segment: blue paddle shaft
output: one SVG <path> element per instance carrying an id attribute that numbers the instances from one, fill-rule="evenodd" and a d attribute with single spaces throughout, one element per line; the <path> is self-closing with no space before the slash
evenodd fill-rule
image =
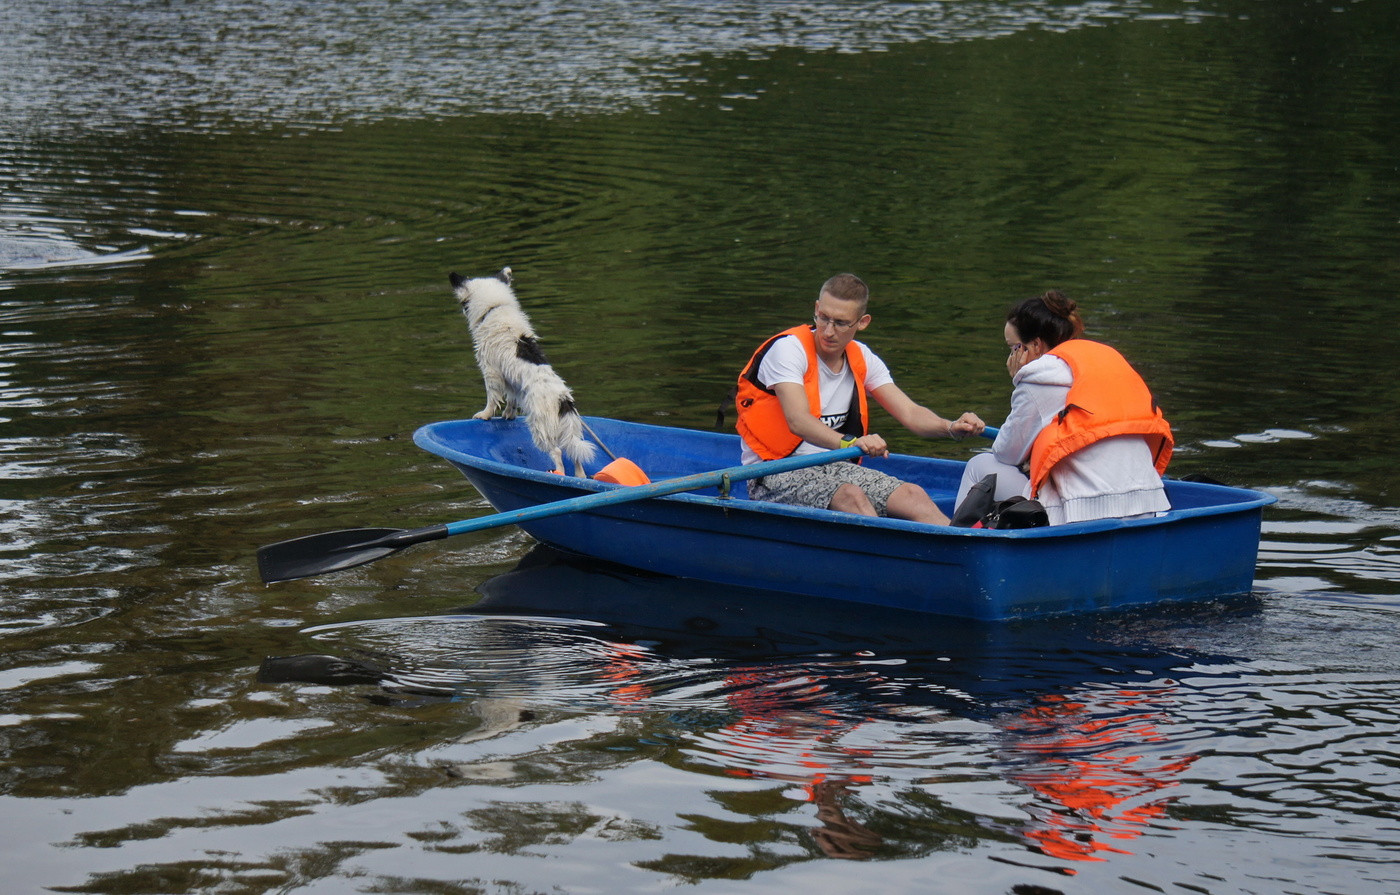
<path id="1" fill-rule="evenodd" d="M 638 486 L 625 487 L 478 518 L 449 523 L 445 527 L 448 536 L 505 525 L 636 501 L 720 485 L 727 480 L 731 482 L 747 480 L 787 471 L 860 457 L 863 453 L 859 447 L 852 446 L 841 449 L 791 457 L 669 479 Z"/>
<path id="2" fill-rule="evenodd" d="M 988 439 L 995 439 L 999 433 L 999 429 L 996 427 L 986 426 L 980 435 Z"/>
<path id="3" fill-rule="evenodd" d="M 372 562 L 410 546 L 454 535 L 656 497 L 714 486 L 726 491 L 728 483 L 759 478 L 766 475 L 857 458 L 863 453 L 859 447 L 849 447 L 686 476 L 634 487 L 623 487 L 503 513 L 405 531 L 387 528 L 342 530 L 305 536 L 258 548 L 259 573 L 265 583 L 293 580 L 338 571 Z M 994 437 L 996 429 L 989 429 L 987 437 Z"/>

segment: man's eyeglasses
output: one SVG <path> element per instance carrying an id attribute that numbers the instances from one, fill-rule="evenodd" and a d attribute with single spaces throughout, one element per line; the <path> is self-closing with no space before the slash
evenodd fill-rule
<path id="1" fill-rule="evenodd" d="M 816 313 L 813 318 L 817 329 L 820 330 L 829 325 L 837 332 L 846 332 L 856 325 L 860 321 L 846 321 L 834 319 L 820 313 Z"/>

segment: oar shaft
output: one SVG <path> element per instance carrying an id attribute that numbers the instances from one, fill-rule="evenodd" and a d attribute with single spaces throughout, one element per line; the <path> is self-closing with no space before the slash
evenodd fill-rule
<path id="1" fill-rule="evenodd" d="M 611 459 L 615 461 L 619 459 L 607 446 L 582 416 L 579 416 L 580 420 L 585 430 L 597 443 Z"/>
<path id="2" fill-rule="evenodd" d="M 859 447 L 852 446 L 833 451 L 791 457 L 669 479 L 638 486 L 622 487 L 615 490 L 595 493 L 473 519 L 449 523 L 445 526 L 448 536 L 600 507 L 631 502 L 719 485 L 726 481 L 742 481 L 801 468 L 860 457 L 863 453 Z"/>
<path id="3" fill-rule="evenodd" d="M 459 534 L 710 487 L 726 488 L 731 483 L 822 464 L 856 459 L 864 454 L 859 447 L 850 447 L 690 475 L 637 486 L 621 487 L 503 513 L 405 531 L 386 528 L 343 530 L 299 537 L 258 548 L 259 571 L 264 583 L 292 580 L 346 569 L 372 562 L 412 545 Z M 998 429 L 986 426 L 982 434 L 989 439 L 996 437 Z"/>
<path id="4" fill-rule="evenodd" d="M 412 545 L 459 534 L 624 503 L 751 479 L 770 474 L 860 457 L 861 449 L 852 447 L 680 477 L 639 486 L 619 488 L 457 522 L 409 530 L 379 528 L 334 531 L 287 540 L 258 548 L 259 573 L 265 583 L 293 580 L 345 569 L 372 562 Z"/>

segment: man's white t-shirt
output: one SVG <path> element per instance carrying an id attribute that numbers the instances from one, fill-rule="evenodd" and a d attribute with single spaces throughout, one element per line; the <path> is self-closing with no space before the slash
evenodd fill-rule
<path id="1" fill-rule="evenodd" d="M 808 357 L 802 342 L 794 335 L 779 338 L 770 348 L 759 367 L 757 378 L 768 389 L 781 382 L 803 384 L 808 365 Z M 854 396 L 855 380 L 849 364 L 844 364 L 840 373 L 832 373 L 827 366 L 818 359 L 819 385 L 823 424 L 837 430 L 845 423 Z M 884 385 L 892 383 L 893 379 L 885 363 L 862 342 L 853 342 L 863 353 L 866 366 L 865 390 L 868 395 Z M 741 461 L 746 465 L 758 462 L 762 459 L 745 442 Z M 816 446 L 804 441 L 793 454 L 798 455 L 817 453 L 829 449 Z"/>

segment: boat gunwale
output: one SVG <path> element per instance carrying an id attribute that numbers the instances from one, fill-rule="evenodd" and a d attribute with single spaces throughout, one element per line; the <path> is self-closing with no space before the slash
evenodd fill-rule
<path id="1" fill-rule="evenodd" d="M 805 519 L 833 525 L 872 528 L 945 537 L 1012 539 L 1064 538 L 1123 529 L 1154 528 L 1187 520 L 1259 510 L 1278 501 L 1275 496 L 1250 489 L 1202 483 L 1181 483 L 1251 497 L 1237 502 L 1170 510 L 1161 516 L 1137 519 L 1105 519 L 1026 529 L 988 529 L 955 527 L 879 517 L 867 517 L 820 508 L 799 507 L 739 497 L 721 497 L 684 492 L 649 498 L 638 502 L 665 501 L 722 508 L 732 511 Z M 446 420 L 422 425 L 413 435 L 415 446 L 451 462 L 499 476 L 590 492 L 614 491 L 630 486 L 568 476 L 499 461 L 455 449 L 437 433 L 445 425 L 487 421 L 465 420 Z M 719 435 L 715 433 L 585 416 L 591 424 L 621 423 L 629 427 L 688 433 L 706 437 Z M 959 464 L 959 461 L 913 455 L 891 455 L 910 460 Z M 1169 486 L 1178 480 L 1165 479 Z"/>

